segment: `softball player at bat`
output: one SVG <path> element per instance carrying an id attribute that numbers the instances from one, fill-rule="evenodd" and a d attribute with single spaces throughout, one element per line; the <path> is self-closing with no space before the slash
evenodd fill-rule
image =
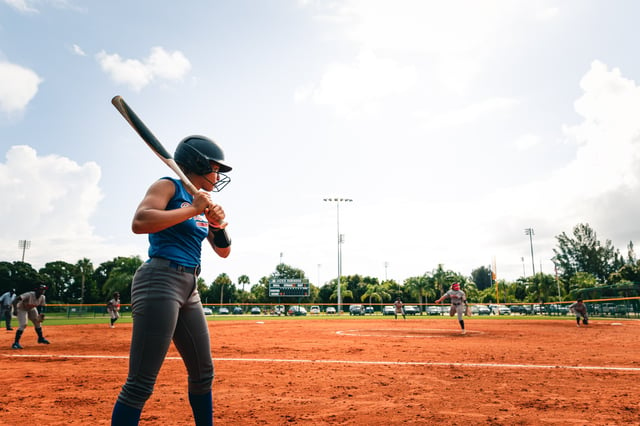
<path id="1" fill-rule="evenodd" d="M 434 302 L 439 305 L 444 299 L 449 298 L 451 303 L 450 314 L 452 316 L 457 313 L 458 320 L 462 331 L 462 335 L 466 333 L 464 324 L 463 315 L 466 309 L 466 305 L 467 301 L 464 291 L 460 290 L 460 283 L 453 283 L 450 290 L 449 290 L 437 300 Z"/>
<path id="2" fill-rule="evenodd" d="M 151 185 L 134 214 L 132 229 L 135 234 L 149 234 L 149 258 L 135 273 L 132 284 L 131 299 L 133 323 L 128 376 L 113 408 L 111 425 L 137 425 L 144 405 L 152 393 L 157 376 L 172 341 L 182 357 L 188 373 L 188 398 L 196 425 L 213 425 L 212 385 L 214 370 L 207 323 L 196 284 L 200 270 L 202 243 L 207 239 L 215 253 L 225 259 L 230 253 L 230 242 L 225 229 L 219 227 L 226 217 L 222 207 L 213 203 L 209 191 L 219 190 L 230 181 L 223 173 L 232 170 L 224 161 L 223 151 L 214 141 L 202 136 L 189 136 L 177 145 L 174 158 L 197 189 L 205 189 L 193 195 L 187 192 L 181 181 L 170 178 L 162 178 Z"/>
<path id="3" fill-rule="evenodd" d="M 14 299 L 13 304 L 14 313 L 17 315 L 19 327 L 15 335 L 15 340 L 12 346 L 13 349 L 23 349 L 19 342 L 29 319 L 33 324 L 38 337 L 37 342 L 41 344 L 49 344 L 50 342 L 44 337 L 41 325 L 44 320 L 44 314 L 42 310 L 46 304 L 46 299 L 44 293 L 47 287 L 43 285 L 38 285 L 34 290 L 22 294 Z"/>
<path id="4" fill-rule="evenodd" d="M 110 316 L 110 328 L 115 328 L 115 322 L 119 319 L 120 315 L 119 313 L 120 309 L 120 296 L 119 292 L 114 292 L 112 299 L 109 300 L 107 304 L 107 310 Z"/>
<path id="5" fill-rule="evenodd" d="M 587 306 L 583 303 L 583 299 L 579 298 L 576 302 L 570 305 L 569 308 L 570 312 L 574 313 L 576 317 L 577 327 L 580 327 L 580 319 L 582 316 L 582 321 L 583 325 L 587 325 L 588 321 Z"/>

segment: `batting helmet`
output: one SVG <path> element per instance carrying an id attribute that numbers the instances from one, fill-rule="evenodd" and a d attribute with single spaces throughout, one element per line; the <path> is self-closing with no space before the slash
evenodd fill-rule
<path id="1" fill-rule="evenodd" d="M 456 291 L 460 289 L 460 284 L 458 283 L 453 283 L 452 285 L 452 289 Z"/>
<path id="2" fill-rule="evenodd" d="M 224 153 L 220 146 L 210 139 L 206 137 L 197 135 L 193 135 L 185 138 L 178 144 L 174 156 L 175 161 L 186 170 L 201 175 L 205 175 L 213 171 L 209 161 L 212 161 L 219 165 L 219 172 L 228 172 L 233 169 L 224 162 Z"/>

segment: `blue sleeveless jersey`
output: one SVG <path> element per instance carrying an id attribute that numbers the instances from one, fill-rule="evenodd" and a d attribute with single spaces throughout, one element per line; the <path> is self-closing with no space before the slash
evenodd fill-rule
<path id="1" fill-rule="evenodd" d="M 185 221 L 156 233 L 151 233 L 148 237 L 150 245 L 148 252 L 149 257 L 157 257 L 171 260 L 181 265 L 189 267 L 194 267 L 201 264 L 201 249 L 203 240 L 207 237 L 209 231 L 208 222 L 203 213 Z M 167 177 L 161 178 L 170 180 L 174 183 L 175 189 L 175 193 L 164 210 L 172 210 L 191 206 L 193 200 L 193 196 L 187 192 L 179 180 Z"/>

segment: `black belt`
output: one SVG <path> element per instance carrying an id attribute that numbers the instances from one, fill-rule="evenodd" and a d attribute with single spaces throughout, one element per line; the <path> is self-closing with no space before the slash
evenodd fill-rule
<path id="1" fill-rule="evenodd" d="M 200 264 L 194 267 L 188 267 L 177 263 L 171 260 L 166 259 L 162 258 L 152 258 L 147 261 L 147 263 L 154 264 L 167 267 L 173 269 L 177 271 L 191 274 L 199 277 L 201 270 Z"/>
<path id="2" fill-rule="evenodd" d="M 452 305 L 456 306 L 461 305 L 461 303 L 452 303 Z"/>

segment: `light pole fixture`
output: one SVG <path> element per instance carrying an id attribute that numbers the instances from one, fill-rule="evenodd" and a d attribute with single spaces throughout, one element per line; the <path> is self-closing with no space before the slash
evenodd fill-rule
<path id="1" fill-rule="evenodd" d="M 340 203 L 348 202 L 352 202 L 354 200 L 347 198 L 324 198 L 323 201 L 328 202 L 335 202 L 337 210 L 337 246 L 338 266 L 337 289 L 337 294 L 338 314 L 341 314 L 342 310 L 341 284 L 342 266 L 342 256 L 341 247 L 343 240 L 343 236 L 340 232 Z"/>
<path id="2" fill-rule="evenodd" d="M 554 266 L 555 278 L 557 284 L 558 298 L 559 303 L 561 300 L 560 284 L 559 283 L 558 270 L 555 257 L 550 260 L 553 262 Z"/>
<path id="3" fill-rule="evenodd" d="M 24 262 L 25 253 L 26 249 L 29 249 L 31 244 L 31 241 L 29 240 L 19 240 L 18 243 L 19 248 L 23 249 L 22 250 L 22 262 Z"/>
<path id="4" fill-rule="evenodd" d="M 533 276 L 535 276 L 535 268 L 534 255 L 532 241 L 532 236 L 534 235 L 534 231 L 533 228 L 526 228 L 524 231 L 525 235 L 528 235 L 530 238 L 531 255 L 532 259 L 532 266 Z"/>

